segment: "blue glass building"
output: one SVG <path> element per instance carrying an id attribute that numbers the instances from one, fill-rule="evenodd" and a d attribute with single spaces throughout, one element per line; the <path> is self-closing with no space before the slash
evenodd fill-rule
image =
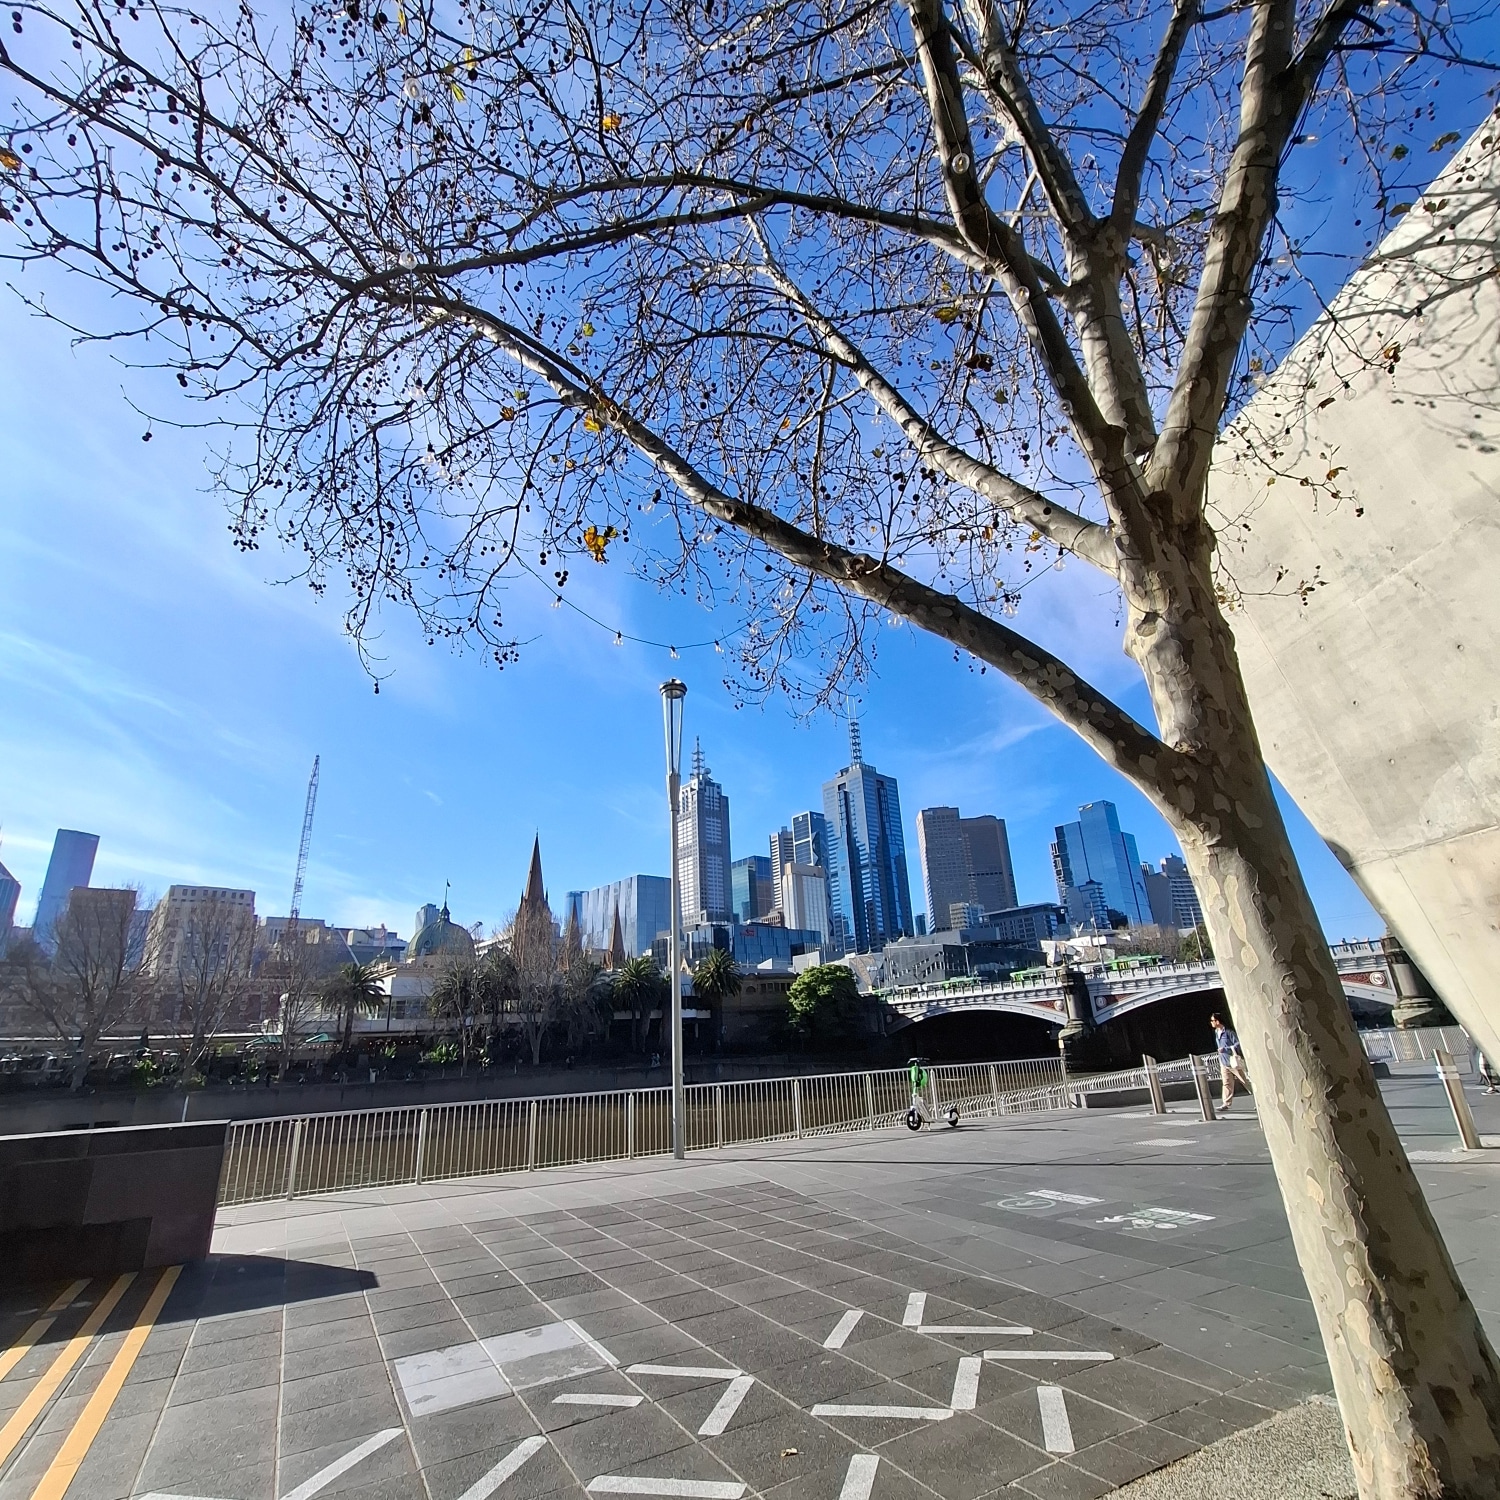
<path id="1" fill-rule="evenodd" d="M 756 922 L 766 917 L 775 908 L 777 898 L 771 860 L 768 856 L 752 855 L 731 862 L 731 909 L 733 918 L 741 923 Z"/>
<path id="2" fill-rule="evenodd" d="M 89 885 L 99 841 L 98 835 L 75 830 L 58 829 L 33 921 L 33 938 L 50 953 L 55 950 L 55 928 L 67 905 L 71 890 Z"/>
<path id="3" fill-rule="evenodd" d="M 1056 826 L 1052 851 L 1059 896 L 1074 925 L 1105 925 L 1116 912 L 1132 925 L 1149 925 L 1154 921 L 1135 838 L 1121 830 L 1115 805 L 1106 800 L 1080 806 L 1078 822 Z"/>
<path id="4" fill-rule="evenodd" d="M 882 949 L 887 942 L 915 934 L 897 781 L 863 763 L 858 721 L 850 720 L 851 763 L 823 788 L 832 926 L 829 947 L 836 952 L 870 952 Z"/>

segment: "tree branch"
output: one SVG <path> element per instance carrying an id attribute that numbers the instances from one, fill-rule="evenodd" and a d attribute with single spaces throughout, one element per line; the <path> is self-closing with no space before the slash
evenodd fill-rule
<path id="1" fill-rule="evenodd" d="M 1173 13 L 1147 85 L 1137 116 L 1130 129 L 1118 165 L 1109 222 L 1121 251 L 1135 235 L 1142 183 L 1184 45 L 1200 14 L 1200 0 L 1175 0 Z"/>
<path id="2" fill-rule="evenodd" d="M 525 334 L 473 304 L 427 302 L 432 314 L 462 320 L 551 387 L 563 406 L 608 422 L 695 507 L 778 553 L 790 563 L 905 618 L 993 666 L 1040 700 L 1112 765 L 1167 800 L 1174 799 L 1180 755 L 1046 649 L 954 597 L 922 583 L 884 561 L 816 537 L 772 511 L 728 495 L 663 438 L 613 399 L 592 390 Z"/>
<path id="3" fill-rule="evenodd" d="M 1183 523 L 1197 512 L 1227 395 L 1229 381 L 1253 308 L 1251 292 L 1266 233 L 1278 207 L 1278 182 L 1282 157 L 1320 75 L 1340 36 L 1357 17 L 1363 0 L 1333 0 L 1314 28 L 1301 56 L 1293 58 L 1296 0 L 1259 0 L 1255 7 L 1241 84 L 1240 129 L 1206 246 L 1202 276 L 1162 431 L 1147 470 L 1147 488 L 1166 497 L 1170 514 Z"/>
<path id="4" fill-rule="evenodd" d="M 926 462 L 1007 512 L 1017 522 L 1031 527 L 1047 540 L 1114 576 L 1118 568 L 1110 529 L 1053 502 L 1035 490 L 978 459 L 941 434 L 898 389 L 882 376 L 854 343 L 843 335 L 771 256 L 762 236 L 756 235 L 765 254 L 767 275 L 796 306 L 832 355 L 847 366 L 862 389 L 897 423 L 909 443 Z"/>

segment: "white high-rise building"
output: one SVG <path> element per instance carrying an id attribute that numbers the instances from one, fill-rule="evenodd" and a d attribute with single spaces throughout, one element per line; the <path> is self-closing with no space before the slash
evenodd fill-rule
<path id="1" fill-rule="evenodd" d="M 701 744 L 695 743 L 691 777 L 680 789 L 677 856 L 681 898 L 681 919 L 685 927 L 730 920 L 732 903 L 729 800 L 718 783 L 713 780 L 702 753 Z"/>
<path id="2" fill-rule="evenodd" d="M 822 944 L 828 941 L 831 930 L 827 873 L 821 866 L 789 862 L 783 867 L 781 877 L 782 909 L 787 928 L 816 932 Z"/>
<path id="3" fill-rule="evenodd" d="M 248 974 L 256 931 L 255 894 L 253 890 L 173 885 L 153 909 L 145 939 L 141 967 L 147 975 L 162 976 L 201 966 Z"/>

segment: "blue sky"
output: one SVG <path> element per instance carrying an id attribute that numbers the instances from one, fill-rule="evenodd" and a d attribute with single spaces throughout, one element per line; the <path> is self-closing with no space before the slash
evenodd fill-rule
<path id="1" fill-rule="evenodd" d="M 207 491 L 204 435 L 161 427 L 143 444 L 144 420 L 125 401 L 150 392 L 98 347 L 77 352 L 8 297 L 0 297 L 3 488 L 0 492 L 0 858 L 24 884 L 17 920 L 29 921 L 56 827 L 78 827 L 101 835 L 95 884 L 133 883 L 152 895 L 179 881 L 254 887 L 261 914 L 287 908 L 306 781 L 315 752 L 323 773 L 303 912 L 346 925 L 382 921 L 409 936 L 413 909 L 452 883 L 455 918 L 497 924 L 518 898 L 535 831 L 552 894 L 667 866 L 658 682 L 674 672 L 689 683 L 688 723 L 731 799 L 734 856 L 765 852 L 768 832 L 821 799 L 821 783 L 847 761 L 844 725 L 828 717 L 800 723 L 782 703 L 735 709 L 715 654 L 613 646 L 611 634 L 550 603 L 538 584 L 518 583 L 507 610 L 520 635 L 537 637 L 514 669 L 424 645 L 405 619 L 389 618 L 381 646 L 387 675 L 378 697 L 342 631 L 339 601 L 271 582 L 288 568 L 277 554 L 237 555 L 220 501 Z M 944 802 L 1007 819 L 1022 900 L 1054 899 L 1047 842 L 1082 801 L 1110 797 L 1151 861 L 1177 846 L 1150 804 L 1027 697 L 991 672 L 981 677 L 939 643 L 898 628 L 882 637 L 877 677 L 861 701 L 866 759 L 899 778 L 917 909 L 923 905 L 913 829 L 918 808 Z M 1029 589 L 1020 622 L 1144 716 L 1145 695 L 1120 643 L 1105 585 L 1078 565 Z M 665 600 L 616 565 L 575 570 L 577 600 L 605 622 L 653 639 L 702 639 L 719 629 L 685 602 Z M 1330 937 L 1379 933 L 1380 921 L 1305 822 L 1293 815 L 1293 837 Z"/>

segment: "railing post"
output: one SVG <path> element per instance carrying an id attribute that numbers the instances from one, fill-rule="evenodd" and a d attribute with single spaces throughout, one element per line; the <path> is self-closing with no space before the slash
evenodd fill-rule
<path id="1" fill-rule="evenodd" d="M 290 1200 L 295 1196 L 301 1148 L 305 1121 L 300 1118 L 294 1121 L 287 1173 L 285 1197 Z"/>
<path id="2" fill-rule="evenodd" d="M 1433 1048 L 1433 1054 L 1438 1076 L 1446 1092 L 1464 1151 L 1481 1150 L 1482 1143 L 1463 1089 L 1460 1075 L 1452 1057 L 1443 1048 Z"/>
<path id="3" fill-rule="evenodd" d="M 999 1100 L 998 1077 L 997 1069 L 994 1063 L 990 1063 L 988 1067 L 990 1086 L 992 1116 L 998 1116 L 1000 1112 Z"/>
<path id="4" fill-rule="evenodd" d="M 714 1089 L 715 1129 L 715 1139 L 716 1147 L 722 1149 L 724 1140 L 723 1084 L 715 1084 Z"/>
<path id="5" fill-rule="evenodd" d="M 422 1183 L 424 1176 L 430 1110 L 426 1107 L 419 1108 L 414 1173 L 414 1182 L 418 1184 Z"/>
<path id="6" fill-rule="evenodd" d="M 533 1099 L 529 1101 L 528 1123 L 527 1170 L 535 1168 L 536 1159 L 539 1113 L 539 1100 Z"/>
<path id="7" fill-rule="evenodd" d="M 633 1159 L 636 1153 L 636 1093 L 632 1090 L 627 1096 L 626 1119 L 626 1131 L 627 1159 Z"/>
<path id="8" fill-rule="evenodd" d="M 874 1093 L 872 1075 L 867 1072 L 863 1075 L 866 1103 L 867 1128 L 873 1131 L 875 1127 Z"/>
<path id="9" fill-rule="evenodd" d="M 792 1089 L 794 1132 L 796 1137 L 800 1139 L 803 1133 L 801 1079 L 793 1077 L 792 1082 Z"/>
<path id="10" fill-rule="evenodd" d="M 1163 1115 L 1167 1113 L 1156 1060 L 1149 1055 L 1143 1054 L 1142 1060 L 1150 1096 L 1152 1114 Z"/>
<path id="11" fill-rule="evenodd" d="M 1216 1119 L 1207 1072 L 1203 1058 L 1195 1054 L 1190 1054 L 1189 1059 L 1203 1120 L 1212 1121 Z"/>

